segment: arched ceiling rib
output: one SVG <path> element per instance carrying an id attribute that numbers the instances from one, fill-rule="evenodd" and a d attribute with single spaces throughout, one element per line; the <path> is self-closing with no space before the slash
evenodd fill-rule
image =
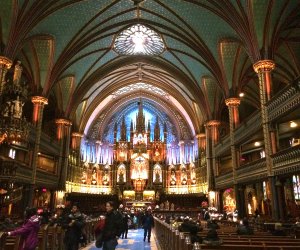
<path id="1" fill-rule="evenodd" d="M 52 95 L 56 100 L 60 114 L 71 119 L 81 127 L 89 109 L 97 105 L 103 90 L 107 91 L 107 96 L 114 87 L 121 87 L 138 81 L 140 77 L 132 65 L 143 64 L 142 79 L 156 86 L 167 89 L 170 94 L 176 98 L 192 118 L 197 134 L 200 130 L 201 123 L 209 119 L 220 119 L 220 114 L 224 106 L 224 98 L 235 96 L 241 91 L 246 92 L 241 106 L 245 101 L 254 108 L 258 107 L 259 99 L 257 77 L 253 71 L 252 64 L 260 59 L 273 59 L 276 63 L 276 69 L 273 74 L 274 90 L 280 89 L 283 84 L 288 84 L 298 76 L 300 71 L 299 59 L 300 27 L 300 1 L 251 0 L 247 1 L 223 0 L 216 1 L 198 0 L 145 0 L 139 6 L 139 15 L 137 15 L 137 7 L 132 0 L 53 0 L 49 1 L 31 0 L 4 0 L 0 4 L 1 35 L 0 53 L 10 59 L 22 61 L 25 75 L 30 83 L 32 93 L 47 96 Z M 120 56 L 112 49 L 114 38 L 121 30 L 138 22 L 144 24 L 161 34 L 167 48 L 161 55 L 154 57 Z M 65 86 L 72 86 L 70 90 Z M 70 85 L 70 76 L 73 77 Z M 217 92 L 212 94 L 214 88 Z"/>

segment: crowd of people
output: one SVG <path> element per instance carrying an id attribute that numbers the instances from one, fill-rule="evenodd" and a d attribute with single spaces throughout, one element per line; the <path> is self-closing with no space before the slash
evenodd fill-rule
<path id="1" fill-rule="evenodd" d="M 4 231 L 7 236 L 13 236 L 20 235 L 22 241 L 20 244 L 22 250 L 34 250 L 38 245 L 38 235 L 41 225 L 46 224 L 51 226 L 56 225 L 61 227 L 65 230 L 64 243 L 64 250 L 78 250 L 80 246 L 85 246 L 87 242 L 84 227 L 91 217 L 81 213 L 79 205 L 75 203 L 69 209 L 62 206 L 57 207 L 56 211 L 52 214 L 45 208 L 41 211 L 38 212 L 36 208 L 26 208 L 24 216 L 24 220 L 22 225 L 14 223 L 8 218 L 4 219 L 2 223 L 0 223 L 0 231 Z M 117 209 L 113 201 L 109 201 L 105 203 L 106 213 L 99 216 L 94 228 L 96 239 L 96 247 L 101 248 L 104 250 L 114 250 L 118 243 L 118 238 L 127 239 L 129 227 L 130 229 L 144 228 L 144 241 L 148 240 L 150 243 L 151 235 L 151 231 L 154 226 L 154 220 L 151 209 L 137 211 L 125 209 L 121 206 Z"/>
<path id="2" fill-rule="evenodd" d="M 19 235 L 23 236 L 21 244 L 23 250 L 34 250 L 38 245 L 38 233 L 41 225 L 46 224 L 51 226 L 56 225 L 62 227 L 65 231 L 65 235 L 64 242 L 66 250 L 78 250 L 80 246 L 85 246 L 87 242 L 84 229 L 85 224 L 92 218 L 80 212 L 79 204 L 73 204 L 69 209 L 62 206 L 58 207 L 53 215 L 46 208 L 38 213 L 37 208 L 26 208 L 24 215 L 24 221 L 22 225 L 15 223 L 10 219 L 6 217 L 0 225 L 0 231 L 5 231 L 8 236 L 14 236 Z M 152 229 L 154 226 L 154 219 L 151 208 L 146 209 L 132 210 L 125 208 L 121 205 L 116 209 L 114 202 L 110 201 L 105 203 L 106 213 L 99 216 L 94 228 L 96 239 L 96 247 L 106 250 L 114 250 L 118 243 L 118 238 L 127 239 L 129 229 L 144 228 L 144 236 L 143 240 L 150 242 Z M 178 214 L 174 213 L 168 214 L 155 211 L 155 216 L 176 228 L 181 232 L 186 232 L 190 233 L 191 243 L 197 242 L 209 245 L 221 245 L 223 240 L 219 238 L 217 231 L 220 227 L 218 223 L 222 220 L 228 220 L 227 216 L 216 216 L 215 210 L 203 210 L 196 216 L 190 217 L 185 214 Z M 256 212 L 254 216 L 250 218 L 251 222 L 246 218 L 242 219 L 237 226 L 236 233 L 240 235 L 250 235 L 254 234 L 253 226 L 261 220 L 260 215 Z M 281 223 L 275 223 L 275 228 L 270 232 L 274 235 L 281 236 L 285 234 Z M 206 221 L 207 232 L 206 237 L 201 237 L 198 233 L 202 231 L 201 221 Z M 296 217 L 296 221 L 293 226 L 300 229 L 300 219 Z"/>

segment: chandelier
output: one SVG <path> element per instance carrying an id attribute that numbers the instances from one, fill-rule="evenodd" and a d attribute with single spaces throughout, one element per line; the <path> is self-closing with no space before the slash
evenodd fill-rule
<path id="1" fill-rule="evenodd" d="M 0 118 L 0 143 L 4 142 L 11 143 L 17 143 L 22 141 L 26 141 L 28 136 L 29 130 L 29 124 L 23 116 L 23 107 L 27 99 L 28 93 L 27 89 L 25 84 L 20 84 L 21 75 L 22 69 L 19 61 L 15 66 L 14 74 L 12 82 L 10 79 L 4 83 L 3 88 L 0 94 L 0 111 L 1 109 Z"/>

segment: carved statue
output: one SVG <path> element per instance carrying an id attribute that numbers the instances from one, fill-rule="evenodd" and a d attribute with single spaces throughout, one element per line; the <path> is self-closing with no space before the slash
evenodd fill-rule
<path id="1" fill-rule="evenodd" d="M 17 99 L 13 101 L 12 100 L 13 106 L 13 117 L 17 118 L 21 118 L 22 116 L 22 111 L 24 104 L 25 103 L 19 100 L 19 96 L 17 96 Z"/>
<path id="2" fill-rule="evenodd" d="M 175 209 L 174 203 L 171 203 L 171 211 L 174 211 Z"/>
<path id="3" fill-rule="evenodd" d="M 165 210 L 169 210 L 170 209 L 168 199 L 165 203 Z"/>
<path id="4" fill-rule="evenodd" d="M 13 111 L 13 106 L 11 102 L 9 101 L 7 101 L 5 105 L 4 109 L 2 113 L 4 117 L 8 117 Z"/>
<path id="5" fill-rule="evenodd" d="M 164 208 L 164 203 L 161 203 L 160 206 L 160 210 L 163 210 Z"/>
<path id="6" fill-rule="evenodd" d="M 119 181 L 120 182 L 124 182 L 124 170 L 125 169 L 121 168 L 119 174 L 118 182 Z"/>

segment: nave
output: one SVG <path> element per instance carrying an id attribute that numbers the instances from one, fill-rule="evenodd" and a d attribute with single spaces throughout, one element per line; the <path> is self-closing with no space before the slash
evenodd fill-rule
<path id="1" fill-rule="evenodd" d="M 127 239 L 120 239 L 118 240 L 118 244 L 116 250 L 139 250 L 143 249 L 150 250 L 160 250 L 160 248 L 157 242 L 154 230 L 152 230 L 152 234 L 150 243 L 146 242 L 143 241 L 143 233 L 144 233 L 143 229 L 139 229 L 135 230 L 136 229 L 131 229 L 128 231 L 128 235 Z M 94 242 L 88 246 L 82 250 L 97 250 L 98 248 L 97 249 Z"/>

